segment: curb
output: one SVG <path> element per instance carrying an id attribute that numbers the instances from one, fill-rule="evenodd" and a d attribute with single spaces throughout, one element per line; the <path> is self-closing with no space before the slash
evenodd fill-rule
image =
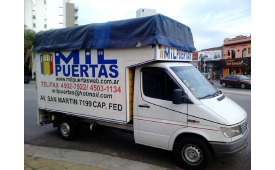
<path id="1" fill-rule="evenodd" d="M 225 89 L 227 90 L 223 89 L 216 89 L 219 90 L 226 94 L 235 94 L 242 95 L 251 96 L 251 91 L 241 91 L 229 90 Z"/>
<path id="2" fill-rule="evenodd" d="M 36 81 L 29 81 L 29 84 L 36 84 Z"/>
<path id="3" fill-rule="evenodd" d="M 131 160 L 121 158 L 108 155 L 99 154 L 99 153 L 80 151 L 68 149 L 64 149 L 44 147 L 26 144 L 24 144 L 24 154 L 28 157 L 35 157 L 58 161 L 67 162 L 75 164 L 78 164 L 90 166 L 90 168 L 99 168 L 117 170 L 153 170 L 151 169 L 158 170 L 166 170 L 167 168 L 160 167 L 158 166 Z"/>

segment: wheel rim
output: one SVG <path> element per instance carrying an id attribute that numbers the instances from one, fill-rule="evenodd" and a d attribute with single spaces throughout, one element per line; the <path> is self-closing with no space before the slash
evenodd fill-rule
<path id="1" fill-rule="evenodd" d="M 225 83 L 222 84 L 224 88 L 226 85 Z"/>
<path id="2" fill-rule="evenodd" d="M 245 88 L 245 85 L 243 84 L 241 84 L 241 88 Z"/>
<path id="3" fill-rule="evenodd" d="M 192 165 L 197 165 L 202 162 L 203 155 L 201 151 L 197 146 L 193 145 L 190 145 L 190 144 L 183 147 L 182 152 L 182 156 L 184 160 L 188 163 Z"/>
<path id="4" fill-rule="evenodd" d="M 66 122 L 62 122 L 60 126 L 61 127 L 60 130 L 63 136 L 68 137 L 70 134 L 70 127 L 68 123 Z"/>

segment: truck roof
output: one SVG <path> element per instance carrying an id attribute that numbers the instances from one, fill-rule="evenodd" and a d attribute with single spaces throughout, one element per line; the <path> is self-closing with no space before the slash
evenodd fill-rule
<path id="1" fill-rule="evenodd" d="M 191 52 L 195 51 L 192 33 L 189 27 L 164 15 L 159 14 L 151 16 L 117 21 L 110 21 L 106 23 L 97 23 L 66 28 L 44 31 L 38 32 L 35 37 L 33 52 L 44 52 L 64 50 L 94 49 L 122 48 L 139 47 L 150 45 L 159 44 Z"/>

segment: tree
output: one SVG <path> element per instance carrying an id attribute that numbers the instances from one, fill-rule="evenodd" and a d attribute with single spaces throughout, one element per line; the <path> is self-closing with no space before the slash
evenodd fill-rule
<path id="1" fill-rule="evenodd" d="M 30 29 L 26 26 L 24 26 L 24 72 L 25 76 L 30 75 L 31 75 L 32 61 L 32 51 L 34 43 L 35 33 L 36 32 Z"/>

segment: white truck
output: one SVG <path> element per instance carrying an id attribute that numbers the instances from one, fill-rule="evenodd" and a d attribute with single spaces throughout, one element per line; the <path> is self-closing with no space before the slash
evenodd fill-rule
<path id="1" fill-rule="evenodd" d="M 174 151 L 179 162 L 185 169 L 203 169 L 209 164 L 214 156 L 223 156 L 239 152 L 247 146 L 249 141 L 249 131 L 247 123 L 247 114 L 241 107 L 228 98 L 220 91 L 216 90 L 193 65 L 187 62 L 192 61 L 192 53 L 195 49 L 190 28 L 174 20 L 160 14 L 154 16 L 67 28 L 36 33 L 33 55 L 33 70 L 36 76 L 38 99 L 37 126 L 53 123 L 53 127 L 57 127 L 60 136 L 66 140 L 71 140 L 76 136 L 78 127 L 83 124 L 88 124 L 91 130 L 96 125 L 102 125 L 133 132 L 136 143 L 172 151 Z"/>

